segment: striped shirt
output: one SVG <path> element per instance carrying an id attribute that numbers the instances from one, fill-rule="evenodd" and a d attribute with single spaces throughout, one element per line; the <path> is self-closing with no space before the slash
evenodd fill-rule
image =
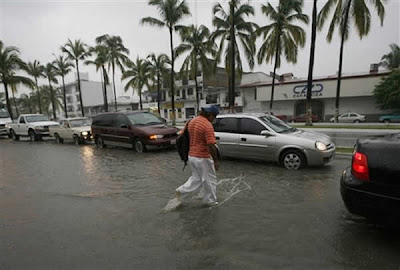
<path id="1" fill-rule="evenodd" d="M 208 144 L 216 144 L 216 140 L 213 127 L 211 123 L 203 116 L 197 116 L 190 121 L 188 127 L 189 134 L 190 138 L 190 143 L 189 156 L 201 158 L 209 158 L 210 156 L 208 149 Z"/>

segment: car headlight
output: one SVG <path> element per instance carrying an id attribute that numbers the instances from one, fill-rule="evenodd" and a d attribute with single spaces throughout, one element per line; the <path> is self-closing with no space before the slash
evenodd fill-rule
<path id="1" fill-rule="evenodd" d="M 154 140 L 163 138 L 165 136 L 163 135 L 150 135 L 150 139 Z"/>
<path id="2" fill-rule="evenodd" d="M 81 134 L 84 136 L 87 136 L 88 134 L 88 132 L 87 131 L 83 131 Z"/>
<path id="3" fill-rule="evenodd" d="M 315 146 L 318 150 L 323 151 L 327 150 L 327 145 L 322 142 L 317 141 L 315 144 Z"/>

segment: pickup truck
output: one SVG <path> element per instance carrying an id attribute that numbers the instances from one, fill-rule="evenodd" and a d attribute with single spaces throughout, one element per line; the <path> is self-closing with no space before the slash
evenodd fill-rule
<path id="1" fill-rule="evenodd" d="M 81 118 L 71 118 L 62 120 L 60 125 L 56 126 L 51 126 L 49 130 L 51 136 L 55 138 L 56 143 L 62 143 L 66 140 L 73 140 L 75 144 L 80 144 L 91 140 L 92 136 L 91 135 L 91 122 L 88 118 L 84 118 L 80 117 Z"/>
<path id="2" fill-rule="evenodd" d="M 379 121 L 381 122 L 385 122 L 383 123 L 388 124 L 392 122 L 400 122 L 400 113 L 395 113 L 391 115 L 384 115 L 379 117 Z"/>
<path id="3" fill-rule="evenodd" d="M 0 136 L 8 135 L 7 128 L 6 129 L 6 124 L 12 123 L 12 121 L 8 112 L 4 109 L 0 109 Z"/>
<path id="4" fill-rule="evenodd" d="M 47 117 L 41 114 L 24 114 L 20 115 L 16 123 L 5 124 L 10 136 L 14 141 L 19 140 L 21 136 L 25 136 L 29 137 L 31 141 L 37 141 L 43 139 L 41 138 L 49 136 L 49 127 L 59 125 L 59 122 L 49 121 Z"/>

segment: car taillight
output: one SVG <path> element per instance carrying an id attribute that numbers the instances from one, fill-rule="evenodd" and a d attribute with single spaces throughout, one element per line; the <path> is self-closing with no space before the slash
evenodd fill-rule
<path id="1" fill-rule="evenodd" d="M 352 163 L 352 174 L 357 178 L 360 180 L 367 181 L 369 181 L 369 172 L 367 156 L 364 154 L 359 152 L 355 152 L 353 156 Z"/>

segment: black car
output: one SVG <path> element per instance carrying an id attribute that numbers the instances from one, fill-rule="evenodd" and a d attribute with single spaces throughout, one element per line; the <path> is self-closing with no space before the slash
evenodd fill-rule
<path id="1" fill-rule="evenodd" d="M 400 217 L 400 132 L 395 134 L 376 136 L 358 140 L 356 144 L 352 160 L 352 166 L 345 170 L 341 177 L 341 196 L 348 210 L 352 213 L 360 215 L 369 218 L 376 218 L 391 217 L 396 218 Z"/>

